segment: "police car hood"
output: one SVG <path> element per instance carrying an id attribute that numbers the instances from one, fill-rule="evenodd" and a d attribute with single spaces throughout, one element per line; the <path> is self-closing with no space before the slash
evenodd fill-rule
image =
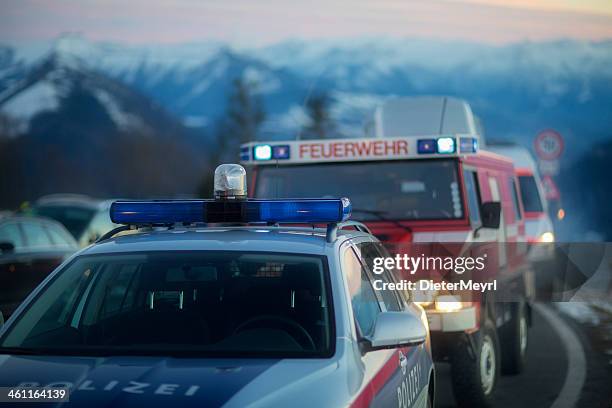
<path id="1" fill-rule="evenodd" d="M 338 375 L 337 365 L 333 360 L 319 359 L 290 359 L 282 360 L 260 359 L 193 359 L 146 357 L 69 357 L 0 355 L 0 387 L 7 387 L 20 385 L 39 386 L 70 386 L 70 401 L 81 406 L 93 407 L 138 406 L 166 406 L 171 403 L 177 406 L 203 406 L 207 407 L 257 405 L 265 406 L 285 404 L 293 400 L 296 406 L 296 393 L 307 396 L 308 390 L 323 390 L 333 384 L 338 385 L 338 381 L 330 381 L 331 377 Z"/>

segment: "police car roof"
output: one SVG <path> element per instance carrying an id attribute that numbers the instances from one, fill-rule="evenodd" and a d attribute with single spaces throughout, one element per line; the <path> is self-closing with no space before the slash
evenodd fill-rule
<path id="1" fill-rule="evenodd" d="M 371 236 L 366 233 L 354 230 L 339 230 L 336 240 L 330 244 L 326 240 L 326 230 L 320 228 L 304 227 L 272 227 L 262 226 L 203 227 L 185 227 L 169 229 L 165 228 L 144 230 L 133 233 L 118 236 L 102 241 L 83 250 L 81 255 L 118 253 L 123 252 L 162 251 L 194 251 L 199 250 L 277 252 L 311 254 L 323 255 L 330 245 L 334 245 L 347 239 L 362 236 Z"/>

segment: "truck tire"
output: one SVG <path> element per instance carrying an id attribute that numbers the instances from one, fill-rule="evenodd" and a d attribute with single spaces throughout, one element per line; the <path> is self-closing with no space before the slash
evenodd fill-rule
<path id="1" fill-rule="evenodd" d="M 450 355 L 452 388 L 458 406 L 477 408 L 490 407 L 492 403 L 492 398 L 500 373 L 500 348 L 496 329 L 490 319 L 486 319 L 484 324 L 480 331 L 479 336 L 475 336 L 475 348 L 473 354 L 467 341 L 460 341 L 452 351 Z"/>
<path id="2" fill-rule="evenodd" d="M 517 302 L 511 304 L 511 319 L 500 332 L 501 338 L 500 342 L 502 347 L 501 353 L 502 363 L 502 374 L 515 375 L 521 373 L 524 369 L 526 361 L 526 355 L 528 343 L 528 321 L 527 308 L 525 302 Z"/>

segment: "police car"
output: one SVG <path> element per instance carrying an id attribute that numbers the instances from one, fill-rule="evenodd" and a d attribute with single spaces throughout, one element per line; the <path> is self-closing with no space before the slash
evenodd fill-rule
<path id="1" fill-rule="evenodd" d="M 0 387 L 11 387 L 12 395 L 26 400 L 34 394 L 20 391 L 57 389 L 68 390 L 70 403 L 79 406 L 197 406 L 258 407 L 315 406 L 319 407 L 364 406 L 420 407 L 433 406 L 434 376 L 426 314 L 403 293 L 372 290 L 373 273 L 367 268 L 367 257 L 387 255 L 364 225 L 348 221 L 351 208 L 349 199 L 246 200 L 246 173 L 240 165 L 221 165 L 215 173 L 215 200 L 167 201 L 116 201 L 111 208 L 112 221 L 124 225 L 67 260 L 31 294 L 0 330 Z M 391 283 L 397 278 L 388 270 L 375 278 Z M 309 226 L 279 226 L 284 223 L 313 225 Z"/>

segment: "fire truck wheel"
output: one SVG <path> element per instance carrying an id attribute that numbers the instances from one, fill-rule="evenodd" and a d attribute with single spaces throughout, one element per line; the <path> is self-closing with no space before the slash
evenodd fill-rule
<path id="1" fill-rule="evenodd" d="M 474 354 L 466 341 L 459 342 L 450 355 L 451 371 L 451 380 L 456 401 L 459 407 L 472 407 L 479 408 L 492 406 L 492 397 L 500 374 L 500 364 L 499 343 L 495 326 L 488 318 L 481 329 L 480 336 L 476 336 Z"/>
<path id="2" fill-rule="evenodd" d="M 511 303 L 511 319 L 501 331 L 502 361 L 502 374 L 514 375 L 521 373 L 525 367 L 528 342 L 528 322 L 527 309 L 524 302 Z"/>

